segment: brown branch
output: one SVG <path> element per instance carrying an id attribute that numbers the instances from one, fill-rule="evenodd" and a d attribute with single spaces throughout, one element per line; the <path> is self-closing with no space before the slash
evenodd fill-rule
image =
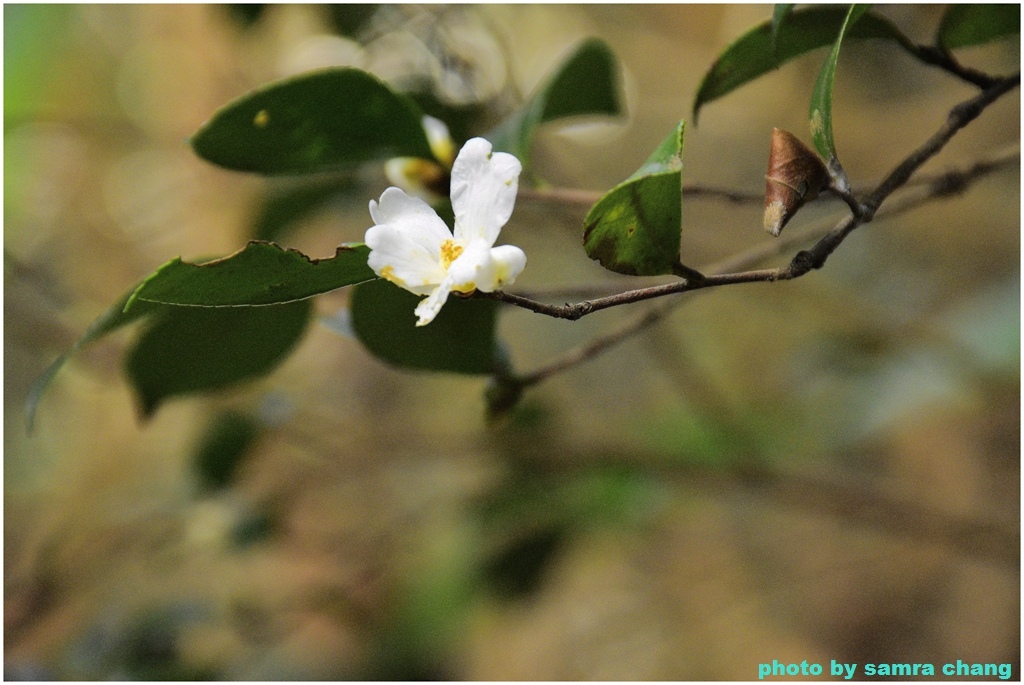
<path id="1" fill-rule="evenodd" d="M 577 205 L 587 207 L 594 205 L 604 196 L 605 192 L 580 189 L 553 187 L 536 188 L 520 187 L 517 197 L 518 200 L 559 203 L 569 205 Z M 737 204 L 754 204 L 763 202 L 763 194 L 728 188 L 707 186 L 696 184 L 684 184 L 681 189 L 682 196 L 696 198 L 722 199 Z"/>
<path id="2" fill-rule="evenodd" d="M 600 191 L 557 187 L 534 188 L 520 187 L 517 199 L 538 202 L 548 202 L 582 206 L 588 208 L 600 200 L 603 195 Z M 720 198 L 738 204 L 758 204 L 764 201 L 763 193 L 730 188 L 703 186 L 698 184 L 682 185 L 681 193 L 685 197 L 697 197 Z M 906 186 L 919 185 L 928 185 L 949 174 L 922 174 L 907 181 Z M 839 199 L 843 200 L 853 209 L 860 209 L 859 203 L 854 205 L 856 195 L 866 195 L 867 191 L 859 192 L 839 192 L 832 188 L 832 193 Z M 872 182 L 862 182 L 854 184 L 855 188 L 874 188 L 881 184 L 881 180 Z M 986 160 L 979 160 L 979 164 L 1001 164 L 1001 159 L 995 156 Z M 1009 147 L 1004 153 L 1019 157 L 1019 145 Z M 567 289 L 552 292 L 589 292 L 592 288 L 583 288 L 579 290 Z M 954 177 L 970 173 L 970 169 L 953 172 Z M 828 199 L 824 194 L 820 199 Z"/>
<path id="3" fill-rule="evenodd" d="M 933 46 L 915 44 L 908 41 L 906 45 L 915 56 L 923 62 L 940 68 L 957 77 L 982 89 L 989 89 L 998 79 L 972 68 L 962 65 L 946 50 Z"/>
<path id="4" fill-rule="evenodd" d="M 952 109 L 944 125 L 923 145 L 908 157 L 882 182 L 865 203 L 870 216 L 893 191 L 907 182 L 912 174 L 929 159 L 939 152 L 957 132 L 976 118 L 992 103 L 1020 84 L 1020 72 L 998 82 L 975 97 L 959 104 Z"/>
<path id="5" fill-rule="evenodd" d="M 534 385 L 554 375 L 595 357 L 623 341 L 656 323 L 690 299 L 672 299 L 657 307 L 652 308 L 637 319 L 609 333 L 571 349 L 560 357 L 529 373 L 503 377 L 498 381 L 523 388 Z M 709 267 L 709 271 L 734 271 L 750 268 L 782 252 L 787 248 L 806 243 L 822 236 L 834 224 L 830 221 L 816 224 L 803 230 L 786 233 L 777 240 L 767 241 L 751 249 L 723 260 Z M 899 215 L 937 198 L 944 197 L 946 193 L 929 192 L 889 206 L 877 214 L 876 218 L 887 218 Z M 966 181 L 963 187 L 967 187 L 973 181 Z M 493 293 L 482 296 L 491 297 Z"/>
<path id="6" fill-rule="evenodd" d="M 823 266 L 829 255 L 858 227 L 872 221 L 881 204 L 896 190 L 907 183 L 913 173 L 942 149 L 954 135 L 1000 97 L 1019 85 L 1020 73 L 1000 81 L 977 96 L 954 107 L 942 128 L 923 145 L 904 160 L 870 195 L 867 201 L 858 204 L 853 197 L 843 197 L 851 207 L 851 215 L 843 220 L 809 249 L 796 254 L 787 266 L 778 268 L 722 273 L 691 279 L 685 279 L 669 284 L 638 289 L 599 298 L 561 305 L 546 304 L 520 295 L 498 291 L 477 295 L 522 307 L 534 312 L 557 318 L 576 320 L 596 311 L 612 307 L 704 288 L 761 281 L 770 282 L 795 279 Z"/>
<path id="7" fill-rule="evenodd" d="M 581 189 L 554 187 L 535 188 L 520 186 L 517 195 L 517 200 L 558 203 L 570 205 L 578 205 L 588 207 L 593 205 L 602 197 L 603 192 Z"/>
<path id="8" fill-rule="evenodd" d="M 977 181 L 1019 159 L 1021 150 L 1015 145 L 982 159 L 977 160 L 965 167 L 918 178 L 905 189 L 909 194 L 888 202 L 883 209 L 874 214 L 873 219 L 890 218 L 903 214 L 927 203 L 965 191 Z M 660 306 L 653 308 L 637 319 L 601 337 L 572 349 L 559 358 L 527 374 L 502 376 L 498 382 L 520 389 L 537 384 L 550 376 L 568 369 L 598 355 L 659 321 L 680 305 L 689 300 L 673 299 Z M 749 269 L 796 246 L 821 239 L 833 224 L 831 219 L 797 230 L 790 230 L 777 239 L 767 241 L 705 267 L 704 272 L 724 274 L 707 278 L 711 285 L 722 285 L 715 280 L 743 275 L 743 269 Z M 691 285 L 681 282 L 655 288 L 699 289 L 702 285 Z M 505 293 L 491 293 L 479 295 L 508 302 L 507 297 L 518 297 Z M 642 289 L 634 292 L 647 293 L 645 299 L 660 296 L 655 289 Z M 557 312 L 586 303 L 561 307 L 549 305 Z M 771 273 L 779 270 L 766 270 L 745 272 L 751 274 Z M 631 294 L 628 292 L 597 300 L 607 300 Z M 530 307 L 541 304 L 526 300 Z"/>

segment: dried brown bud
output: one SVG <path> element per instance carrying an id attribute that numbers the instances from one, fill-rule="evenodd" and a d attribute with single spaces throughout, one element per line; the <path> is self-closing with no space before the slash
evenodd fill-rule
<path id="1" fill-rule="evenodd" d="M 765 230 L 777 237 L 785 225 L 805 203 L 817 197 L 819 193 L 831 184 L 831 177 L 823 161 L 815 153 L 789 132 L 774 127 L 772 135 L 766 182 L 764 224 Z"/>

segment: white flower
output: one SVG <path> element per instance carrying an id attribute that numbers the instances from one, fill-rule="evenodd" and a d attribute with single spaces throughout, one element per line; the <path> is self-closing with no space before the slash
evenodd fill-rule
<path id="1" fill-rule="evenodd" d="M 493 247 L 501 229 L 512 215 L 522 164 L 512 155 L 500 152 L 492 153 L 491 143 L 481 138 L 473 138 L 466 143 L 455 160 L 451 176 L 451 200 L 456 220 L 453 233 L 428 204 L 396 187 L 386 189 L 378 202 L 371 200 L 369 210 L 375 225 L 366 231 L 365 241 L 371 250 L 367 263 L 376 274 L 415 294 L 428 296 L 416 307 L 417 326 L 425 325 L 434 319 L 451 292 L 470 293 L 476 290 L 490 292 L 513 282 L 526 265 L 526 256 L 520 248 L 508 245 Z"/>

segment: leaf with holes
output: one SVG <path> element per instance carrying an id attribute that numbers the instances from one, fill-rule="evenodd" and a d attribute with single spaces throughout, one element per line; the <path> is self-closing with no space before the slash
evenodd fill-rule
<path id="1" fill-rule="evenodd" d="M 146 279 L 137 289 L 126 307 L 130 310 L 139 301 L 188 306 L 224 307 L 284 304 L 377 278 L 367 264 L 369 250 L 364 244 L 348 244 L 340 246 L 332 258 L 312 259 L 295 250 L 282 248 L 273 243 L 252 241 L 243 249 L 227 257 L 197 264 L 185 262 L 178 258 L 167 263 Z"/>

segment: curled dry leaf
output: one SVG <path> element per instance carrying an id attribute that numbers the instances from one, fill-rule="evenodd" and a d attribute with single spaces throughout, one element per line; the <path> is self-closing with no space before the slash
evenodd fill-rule
<path id="1" fill-rule="evenodd" d="M 764 224 L 765 230 L 777 237 L 785 225 L 805 203 L 817 197 L 819 193 L 831 185 L 831 177 L 825 164 L 815 153 L 789 132 L 774 127 L 772 135 L 766 182 Z"/>

